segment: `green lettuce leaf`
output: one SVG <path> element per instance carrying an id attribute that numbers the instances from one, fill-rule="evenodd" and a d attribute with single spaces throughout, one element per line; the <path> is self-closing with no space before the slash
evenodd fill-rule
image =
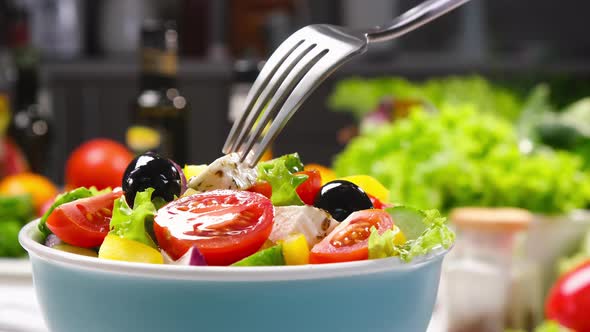
<path id="1" fill-rule="evenodd" d="M 467 103 L 472 104 L 482 113 L 489 113 L 498 115 L 505 119 L 514 120 L 519 117 L 522 108 L 523 100 L 515 93 L 497 84 L 494 84 L 479 76 L 451 76 L 440 78 L 435 78 L 422 82 L 412 82 L 399 77 L 359 78 L 351 78 L 338 82 L 328 100 L 328 105 L 332 111 L 349 112 L 359 119 L 374 111 L 384 97 L 392 97 L 398 100 L 408 99 L 413 100 L 423 100 L 438 108 L 445 104 L 460 104 Z"/>
<path id="2" fill-rule="evenodd" d="M 49 216 L 53 211 L 53 210 L 59 206 L 76 200 L 90 197 L 94 196 L 111 191 L 111 189 L 109 188 L 99 191 L 94 187 L 89 188 L 81 187 L 59 195 L 58 195 L 51 206 L 41 218 L 38 227 L 44 237 L 45 237 L 52 233 L 46 226 L 46 222 Z"/>
<path id="3" fill-rule="evenodd" d="M 259 163 L 258 168 L 258 179 L 262 181 L 267 181 L 272 187 L 272 193 L 271 200 L 274 206 L 299 205 L 305 205 L 296 192 L 296 188 L 301 184 L 307 180 L 308 176 L 303 174 L 293 174 L 296 172 L 303 170 L 303 165 L 297 153 L 282 156 L 278 158 L 265 162 Z"/>
<path id="4" fill-rule="evenodd" d="M 144 191 L 137 194 L 134 201 L 134 207 L 130 208 L 126 201 L 124 196 L 122 196 L 114 202 L 113 214 L 110 223 L 111 233 L 123 238 L 139 242 L 155 248 L 158 248 L 148 232 L 150 226 L 145 224 L 153 223 L 153 218 L 156 213 L 156 209 L 151 200 L 152 193 L 154 192 L 154 188 L 149 188 Z"/>
<path id="5" fill-rule="evenodd" d="M 410 236 L 407 236 L 407 241 L 402 245 L 395 245 L 393 242 L 395 235 L 394 230 L 389 230 L 380 235 L 376 229 L 372 228 L 368 244 L 369 258 L 381 258 L 394 256 L 398 256 L 404 261 L 408 262 L 416 257 L 427 254 L 429 251 L 438 247 L 448 248 L 454 243 L 455 237 L 454 233 L 447 225 L 447 219 L 441 216 L 438 210 L 418 211 L 415 213 L 409 213 L 409 208 L 403 207 L 406 218 L 400 218 L 401 213 L 396 213 L 394 219 L 395 223 L 406 236 L 406 230 Z M 415 235 L 418 229 L 423 229 L 420 235 Z M 423 219 L 415 218 L 421 214 L 423 215 Z M 395 209 L 390 209 L 390 213 Z"/>
<path id="6" fill-rule="evenodd" d="M 512 124 L 490 113 L 481 113 L 471 104 L 440 106 L 440 113 L 430 113 L 419 109 L 412 112 L 408 117 L 355 137 L 335 159 L 334 170 L 338 176 L 361 174 L 371 175 L 384 185 L 398 201 L 393 203 L 401 203 L 421 209 L 437 208 L 445 213 L 458 206 L 485 206 L 489 207 L 512 206 L 527 209 L 536 213 L 549 214 L 567 213 L 573 209 L 583 208 L 590 203 L 590 173 L 584 170 L 582 159 L 568 152 L 536 151 L 525 155 L 520 152 L 518 135 Z"/>
<path id="7" fill-rule="evenodd" d="M 396 233 L 391 228 L 380 235 L 376 228 L 372 226 L 368 244 L 369 255 L 368 258 L 371 259 L 385 258 L 388 257 L 395 256 L 397 253 L 395 249 L 394 241 Z"/>

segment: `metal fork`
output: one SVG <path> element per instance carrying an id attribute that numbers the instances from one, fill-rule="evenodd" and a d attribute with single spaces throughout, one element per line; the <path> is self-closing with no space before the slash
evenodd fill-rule
<path id="1" fill-rule="evenodd" d="M 463 4 L 470 0 L 428 0 L 411 9 L 395 19 L 387 26 L 374 28 L 367 32 L 355 32 L 347 28 L 324 24 L 307 26 L 294 33 L 279 46 L 267 61 L 248 94 L 243 114 L 233 125 L 222 150 L 226 154 L 238 151 L 242 162 L 246 160 L 251 168 L 258 162 L 269 144 L 273 141 L 305 99 L 316 89 L 319 84 L 344 63 L 366 51 L 369 44 L 394 39 L 411 31 Z M 275 118 L 267 132 L 265 129 L 273 117 Z"/>

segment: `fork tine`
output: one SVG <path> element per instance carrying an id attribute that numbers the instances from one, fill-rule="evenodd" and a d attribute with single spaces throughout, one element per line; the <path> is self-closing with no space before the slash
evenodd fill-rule
<path id="1" fill-rule="evenodd" d="M 295 49 L 303 42 L 302 38 L 293 35 L 283 42 L 275 51 L 265 64 L 252 86 L 247 96 L 244 108 L 244 112 L 234 123 L 226 140 L 222 149 L 222 152 L 226 154 L 234 151 L 233 148 L 235 139 L 239 129 L 242 127 L 253 105 L 257 100 L 264 87 L 266 87 L 269 81 L 280 66 Z"/>
<path id="2" fill-rule="evenodd" d="M 252 131 L 248 141 L 242 150 L 241 161 L 245 160 L 249 152 L 257 142 L 260 136 L 269 122 L 283 106 L 298 84 L 306 75 L 309 70 L 328 53 L 328 49 L 315 47 L 315 49 L 303 57 L 289 72 L 286 79 L 283 81 L 270 102 L 267 106 L 265 113 L 256 126 Z"/>
<path id="3" fill-rule="evenodd" d="M 289 120 L 301 105 L 320 83 L 347 60 L 335 54 L 326 53 L 323 57 L 308 65 L 308 69 L 304 75 L 296 85 L 286 100 L 282 105 L 268 132 L 264 136 L 259 144 L 258 144 L 254 153 L 248 156 L 248 163 L 251 168 L 259 161 L 268 145 L 273 141 Z"/>
<path id="4" fill-rule="evenodd" d="M 242 145 L 259 120 L 259 116 L 264 112 L 266 118 L 271 108 L 268 104 L 272 97 L 273 101 L 276 97 L 276 92 L 280 87 L 297 64 L 309 53 L 315 48 L 315 44 L 302 43 L 297 49 L 293 51 L 278 69 L 277 69 L 267 85 L 263 90 L 258 99 L 250 110 L 248 116 L 232 146 L 232 151 L 240 152 Z M 246 149 L 244 155 L 246 154 L 249 149 Z"/>

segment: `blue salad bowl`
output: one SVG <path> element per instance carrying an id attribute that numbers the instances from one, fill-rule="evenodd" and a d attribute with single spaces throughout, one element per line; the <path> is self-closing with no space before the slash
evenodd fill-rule
<path id="1" fill-rule="evenodd" d="M 439 284 L 442 260 L 448 251 L 442 248 L 431 251 L 428 255 L 416 258 L 410 263 L 404 263 L 395 257 L 375 260 L 318 265 L 262 267 L 225 267 L 158 265 L 112 261 L 78 255 L 49 248 L 39 242 L 41 237 L 37 227 L 38 221 L 33 221 L 22 229 L 19 236 L 20 243 L 29 252 L 36 291 L 47 326 L 54 332 L 134 332 L 191 331 L 224 332 L 250 331 L 263 332 L 331 332 L 422 332 L 426 330 L 431 317 Z"/>

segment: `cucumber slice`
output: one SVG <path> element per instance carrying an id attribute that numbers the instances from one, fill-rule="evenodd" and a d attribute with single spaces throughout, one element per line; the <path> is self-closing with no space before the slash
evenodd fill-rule
<path id="1" fill-rule="evenodd" d="M 396 206 L 396 207 L 385 209 L 389 213 L 393 220 L 395 225 L 398 226 L 405 236 L 407 240 L 414 240 L 418 238 L 428 227 L 428 225 L 425 225 L 423 221 L 426 215 L 421 211 L 410 207 L 404 206 Z"/>
<path id="2" fill-rule="evenodd" d="M 278 266 L 285 265 L 285 261 L 282 252 L 282 245 L 277 245 L 257 252 L 231 265 L 234 266 Z"/>

